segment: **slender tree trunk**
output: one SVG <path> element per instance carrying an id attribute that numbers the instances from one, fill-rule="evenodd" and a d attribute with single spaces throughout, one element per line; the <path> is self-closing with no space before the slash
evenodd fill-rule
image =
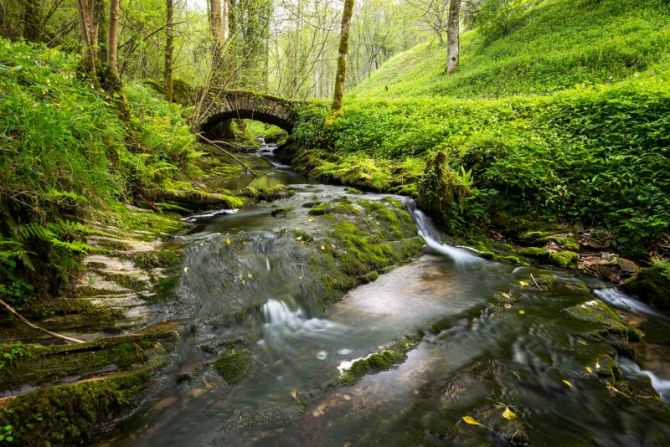
<path id="1" fill-rule="evenodd" d="M 42 37 L 42 27 L 41 23 L 42 9 L 42 0 L 29 0 L 24 3 L 23 25 L 23 35 L 26 40 L 34 42 L 40 41 Z"/>
<path id="2" fill-rule="evenodd" d="M 221 0 L 211 0 L 210 18 L 212 35 L 214 39 L 213 62 L 214 79 L 220 79 L 220 72 L 222 68 L 222 54 L 225 41 L 225 34 L 223 26 L 223 22 L 222 5 Z"/>
<path id="3" fill-rule="evenodd" d="M 338 60 L 335 81 L 333 102 L 331 108 L 327 121 L 331 122 L 336 117 L 343 115 L 343 109 L 344 87 L 346 78 L 347 64 L 347 59 L 351 22 L 354 6 L 354 0 L 345 0 L 342 18 Z"/>
<path id="4" fill-rule="evenodd" d="M 118 79 L 119 75 L 118 64 L 118 51 L 119 29 L 120 0 L 110 0 L 109 28 L 107 38 L 107 63 L 109 72 L 113 78 Z"/>
<path id="5" fill-rule="evenodd" d="M 86 67 L 91 74 L 96 83 L 97 81 L 97 70 L 98 24 L 94 17 L 93 0 L 76 0 L 79 22 L 80 31 L 83 43 L 83 55 Z"/>
<path id="6" fill-rule="evenodd" d="M 173 63 L 174 42 L 173 17 L 173 0 L 166 0 L 167 11 L 166 18 L 166 44 L 165 55 L 164 78 L 164 87 L 166 99 L 171 102 L 173 101 L 173 85 L 172 81 Z"/>
<path id="7" fill-rule="evenodd" d="M 450 0 L 448 21 L 447 64 L 445 71 L 447 74 L 451 74 L 459 65 L 459 36 L 460 14 L 461 0 Z"/>

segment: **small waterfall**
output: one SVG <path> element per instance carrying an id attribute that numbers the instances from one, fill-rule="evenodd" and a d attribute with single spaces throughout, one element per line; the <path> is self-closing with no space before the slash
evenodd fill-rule
<path id="1" fill-rule="evenodd" d="M 275 157 L 274 152 L 278 146 L 275 144 L 268 144 L 262 136 L 259 140 L 261 147 L 256 151 L 256 155 L 270 163 L 273 167 L 283 169 L 287 169 L 291 166 L 277 161 Z"/>
<path id="2" fill-rule="evenodd" d="M 649 378 L 652 386 L 660 396 L 662 400 L 666 402 L 670 401 L 670 380 L 662 379 L 652 372 L 647 370 L 643 370 L 633 361 L 627 358 L 621 358 L 619 362 L 621 367 L 624 372 L 630 375 L 635 375 L 639 376 L 643 375 Z"/>
<path id="3" fill-rule="evenodd" d="M 470 250 L 465 248 L 455 247 L 439 243 L 440 237 L 439 233 L 428 216 L 410 204 L 410 212 L 412 212 L 416 224 L 418 228 L 418 235 L 423 238 L 428 246 L 434 251 L 450 258 L 458 265 L 466 265 L 484 262 L 484 259 L 477 256 Z"/>
<path id="4" fill-rule="evenodd" d="M 638 313 L 650 315 L 668 320 L 667 317 L 649 306 L 627 295 L 619 289 L 614 287 L 612 288 L 596 289 L 592 291 L 598 298 L 613 306 L 626 310 Z"/>
<path id="5" fill-rule="evenodd" d="M 273 299 L 269 299 L 267 303 L 263 305 L 262 312 L 265 319 L 264 330 L 267 337 L 271 340 L 276 340 L 290 336 L 298 335 L 303 336 L 307 335 L 327 337 L 336 334 L 341 333 L 344 328 L 340 325 L 326 319 L 316 318 L 308 319 L 302 309 L 298 307 L 294 310 L 285 302 Z"/>

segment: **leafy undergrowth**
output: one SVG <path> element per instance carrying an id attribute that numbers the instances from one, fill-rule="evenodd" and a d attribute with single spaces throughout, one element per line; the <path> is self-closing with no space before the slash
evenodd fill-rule
<path id="1" fill-rule="evenodd" d="M 670 44 L 670 8 L 667 2 L 660 0 L 645 0 L 638 2 L 611 0 L 540 0 L 508 2 L 511 6 L 494 15 L 483 11 L 477 29 L 463 33 L 461 44 L 461 65 L 457 72 L 449 76 L 442 75 L 446 50 L 434 44 L 424 44 L 392 58 L 371 76 L 353 89 L 350 96 L 360 99 L 383 98 L 407 98 L 419 96 L 496 97 L 524 94 L 547 94 L 579 85 L 590 85 L 617 82 L 632 76 L 667 78 Z"/>
<path id="2" fill-rule="evenodd" d="M 650 0 L 635 3 L 610 0 L 543 0 L 511 2 L 498 13 L 483 11 L 476 28 L 463 34 L 460 67 L 454 75 L 442 76 L 444 48 L 433 48 L 426 44 L 396 56 L 350 92 L 345 115 L 327 128 L 323 126 L 328 104 L 315 102 L 302 108 L 292 142 L 295 165 L 311 176 L 371 190 L 399 191 L 419 198 L 419 205 L 455 235 L 465 235 L 504 220 L 499 216 L 514 215 L 536 220 L 581 223 L 585 228 L 596 227 L 611 248 L 629 256 L 644 257 L 648 252 L 667 257 L 658 243 L 670 229 L 670 136 L 670 81 L 667 63 L 670 52 L 670 9 L 665 1 Z"/>
<path id="3" fill-rule="evenodd" d="M 124 88 L 131 113 L 130 122 L 124 122 L 114 104 L 114 100 L 95 88 L 79 69 L 79 58 L 75 55 L 44 47 L 0 40 L 0 198 L 0 293 L 9 303 L 20 306 L 35 298 L 56 295 L 77 271 L 80 257 L 93 249 L 82 241 L 86 235 L 96 231 L 81 224 L 93 210 L 108 210 L 112 214 L 125 207 L 119 204 L 141 199 L 147 190 L 160 189 L 166 182 L 197 172 L 192 162 L 199 156 L 194 137 L 181 115 L 180 107 L 167 103 L 147 87 L 131 83 Z M 128 212 L 118 218 L 124 220 Z"/>
<path id="4" fill-rule="evenodd" d="M 630 255 L 639 255 L 670 229 L 670 172 L 667 168 L 670 143 L 670 92 L 665 83 L 626 83 L 617 86 L 568 91 L 549 97 L 533 97 L 490 100 L 459 100 L 442 98 L 386 101 L 357 100 L 349 103 L 346 115 L 325 132 L 318 124 L 328 109 L 317 104 L 303 109 L 293 142 L 296 146 L 309 147 L 317 140 L 332 150 L 312 155 L 303 152 L 295 162 L 313 177 L 337 181 L 372 190 L 389 190 L 399 178 L 405 179 L 404 192 L 420 196 L 420 204 L 457 234 L 471 228 L 473 223 L 486 224 L 501 210 L 551 220 L 562 219 L 600 226 L 612 233 L 612 247 Z M 440 177 L 421 191 L 420 181 L 431 181 L 430 175 Z M 438 153 L 443 154 L 439 174 L 433 161 Z M 431 166 L 426 177 L 426 161 Z"/>

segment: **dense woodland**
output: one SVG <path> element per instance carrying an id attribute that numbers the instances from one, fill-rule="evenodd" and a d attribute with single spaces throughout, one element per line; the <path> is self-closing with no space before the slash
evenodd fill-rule
<path id="1" fill-rule="evenodd" d="M 11 399 L 0 398 L 0 445 L 79 445 L 138 405 L 131 398 L 159 367 L 144 358 L 159 358 L 154 342 L 167 346 L 182 329 L 148 330 L 146 326 L 119 329 L 120 314 L 86 298 L 95 287 L 88 273 L 132 291 L 139 281 L 118 270 L 100 273 L 91 256 L 114 256 L 149 273 L 152 306 L 178 300 L 190 267 L 182 262 L 186 248 L 170 238 L 189 229 L 188 216 L 202 211 L 240 209 L 292 196 L 289 186 L 275 184 L 248 153 L 268 141 L 279 145 L 276 155 L 311 182 L 345 186 L 350 191 L 403 195 L 429 216 L 454 246 L 467 246 L 480 257 L 502 263 L 553 268 L 606 281 L 665 313 L 670 305 L 670 3 L 659 0 L 0 0 L 0 301 L 0 376 L 1 387 Z M 419 255 L 409 214 L 389 199 L 390 211 L 371 205 L 308 203 L 310 220 L 332 229 L 330 246 L 316 237 L 296 232 L 301 243 L 311 242 L 330 270 L 316 271 L 325 285 L 321 296 L 343 293 Z M 219 105 L 210 99 L 238 91 L 279 104 L 291 113 L 290 133 L 265 119 L 215 119 Z M 56 368 L 82 379 L 74 364 L 91 363 L 90 372 L 111 363 L 134 374 L 100 380 L 101 385 L 54 391 L 58 397 L 30 392 L 11 402 L 13 391 L 24 385 L 60 384 Z M 252 363 L 250 341 L 218 357 L 215 368 L 230 386 L 242 381 L 238 362 Z M 402 362 L 419 341 L 412 339 L 378 365 L 360 365 L 356 377 Z M 66 360 L 21 382 L 23 364 L 61 356 Z M 618 323 L 599 332 L 638 343 L 639 328 Z M 526 432 L 516 426 L 499 435 L 510 442 L 523 438 Z M 347 222 L 359 207 L 373 214 L 373 220 Z M 519 283 L 551 290 L 537 273 Z M 73 355 L 63 343 L 83 342 L 88 346 Z M 294 213 L 293 206 L 273 209 L 273 217 Z M 89 343 L 106 359 L 88 357 Z M 70 391 L 83 403 L 78 407 L 66 398 Z M 54 415 L 67 406 L 66 423 Z M 670 346 L 665 334 L 653 346 Z M 477 420 L 462 418 L 466 425 L 483 426 Z M 67 412 L 87 412 L 78 420 Z M 243 321 L 238 311 L 229 320 Z"/>

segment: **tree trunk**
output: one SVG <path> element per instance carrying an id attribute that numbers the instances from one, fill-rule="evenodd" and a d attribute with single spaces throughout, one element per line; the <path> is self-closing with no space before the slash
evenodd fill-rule
<path id="1" fill-rule="evenodd" d="M 164 83 L 165 97 L 169 102 L 173 102 L 173 85 L 172 81 L 173 61 L 174 44 L 173 15 L 173 0 L 166 0 L 167 11 L 166 18 L 166 44 L 165 55 L 164 78 Z"/>
<path id="2" fill-rule="evenodd" d="M 25 2 L 24 7 L 23 22 L 23 35 L 26 40 L 34 42 L 40 41 L 42 37 L 41 15 L 42 11 L 42 0 L 31 0 Z"/>
<path id="3" fill-rule="evenodd" d="M 333 119 L 342 115 L 343 111 L 344 83 L 345 85 L 347 66 L 347 59 L 351 22 L 354 6 L 354 0 L 345 0 L 342 18 L 338 60 L 335 81 L 333 101 L 328 119 L 331 123 Z"/>
<path id="4" fill-rule="evenodd" d="M 459 38 L 460 12 L 461 0 L 450 0 L 448 21 L 447 64 L 445 71 L 447 74 L 451 74 L 459 65 Z"/>
<path id="5" fill-rule="evenodd" d="M 77 0 L 77 7 L 80 31 L 83 43 L 83 49 L 82 53 L 86 67 L 91 74 L 93 79 L 98 83 L 97 74 L 97 66 L 98 62 L 97 58 L 98 24 L 97 20 L 95 20 L 93 4 L 94 0 Z"/>
<path id="6" fill-rule="evenodd" d="M 107 39 L 107 61 L 109 72 L 114 79 L 118 79 L 119 75 L 118 64 L 118 51 L 119 29 L 120 0 L 110 0 L 110 4 L 109 27 Z"/>
<path id="7" fill-rule="evenodd" d="M 222 53 L 225 42 L 225 34 L 223 24 L 222 4 L 220 0 L 211 0 L 211 9 L 210 13 L 211 23 L 211 31 L 214 39 L 213 62 L 214 79 L 219 79 L 219 73 L 222 67 Z"/>

